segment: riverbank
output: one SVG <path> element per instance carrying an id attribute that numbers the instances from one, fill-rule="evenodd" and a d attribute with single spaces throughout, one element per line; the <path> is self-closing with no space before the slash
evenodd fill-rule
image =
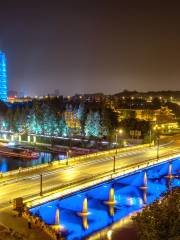
<path id="1" fill-rule="evenodd" d="M 0 240 L 43 240 L 50 240 L 50 238 L 42 231 L 36 228 L 29 228 L 28 226 L 28 222 L 24 219 L 23 218 L 18 216 L 17 213 L 12 210 L 10 209 L 12 208 L 7 208 L 0 211 Z"/>
<path id="2" fill-rule="evenodd" d="M 51 238 L 46 234 L 38 228 L 34 227 L 30 228 L 29 230 L 28 223 L 24 218 L 18 216 L 16 212 L 15 212 L 9 208 L 0 211 L 0 240 L 18 240 L 16 239 L 23 240 L 51 240 Z M 125 224 L 120 228 L 108 233 L 106 236 L 102 236 L 98 239 L 107 240 L 120 240 L 118 239 L 125 240 L 129 239 L 134 240 L 138 240 L 136 230 L 132 222 Z"/>

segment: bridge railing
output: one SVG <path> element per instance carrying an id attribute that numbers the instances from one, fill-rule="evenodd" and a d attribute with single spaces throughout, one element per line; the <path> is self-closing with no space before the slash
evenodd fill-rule
<path id="1" fill-rule="evenodd" d="M 81 160 L 83 160 L 97 158 L 109 156 L 113 156 L 117 154 L 125 152 L 130 151 L 141 149 L 149 147 L 149 144 L 141 144 L 143 145 L 138 145 L 129 147 L 114 149 L 106 151 L 102 151 L 94 153 L 87 154 L 85 155 L 79 156 L 68 158 L 68 163 L 71 164 L 78 162 Z M 53 160 L 52 165 L 56 165 L 59 164 L 59 159 L 58 161 L 54 161 Z M 60 161 L 62 164 L 67 162 L 67 159 L 63 159 L 65 160 L 60 160 Z"/>
<path id="2" fill-rule="evenodd" d="M 40 197 L 36 195 L 34 195 L 35 199 L 33 201 L 33 196 L 31 196 L 31 201 L 27 200 L 26 203 L 28 207 L 32 207 L 55 199 L 63 197 L 67 195 L 72 194 L 78 191 L 80 191 L 89 187 L 91 187 L 101 183 L 109 181 L 115 178 L 128 175 L 128 174 L 137 172 L 151 166 L 154 166 L 160 164 L 164 162 L 171 161 L 176 158 L 180 158 L 180 154 L 169 154 L 159 159 L 150 159 L 138 165 L 137 163 L 123 168 L 118 168 L 117 167 L 116 172 L 110 171 L 105 172 L 101 174 L 98 174 L 87 177 L 78 181 L 74 181 L 67 184 L 61 184 L 44 189 L 43 193 L 43 197 Z"/>
<path id="3" fill-rule="evenodd" d="M 75 164 L 80 162 L 84 160 L 97 158 L 109 156 L 113 156 L 117 154 L 125 152 L 130 151 L 141 149 L 149 147 L 149 144 L 141 144 L 143 145 L 138 145 L 129 147 L 121 148 L 105 151 L 98 152 L 75 157 L 67 158 L 63 160 L 56 160 L 49 163 L 46 163 L 37 165 L 30 167 L 21 168 L 21 167 L 16 170 L 13 170 L 2 173 L 1 171 L 0 176 L 1 177 L 6 177 L 20 174 L 21 173 L 28 173 L 33 171 L 40 170 L 44 168 L 47 168 L 51 166 L 66 165 L 68 160 L 68 164 Z"/>

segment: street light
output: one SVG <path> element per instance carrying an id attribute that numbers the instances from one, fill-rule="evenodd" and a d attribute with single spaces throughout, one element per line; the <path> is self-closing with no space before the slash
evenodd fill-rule
<path id="1" fill-rule="evenodd" d="M 44 195 L 43 194 L 42 185 L 42 172 L 40 175 L 40 196 Z"/>
<path id="2" fill-rule="evenodd" d="M 159 159 L 159 135 L 157 135 L 157 159 Z"/>
<path id="3" fill-rule="evenodd" d="M 160 138 L 159 133 L 159 128 L 157 124 L 156 124 L 153 129 L 154 129 L 154 130 L 156 133 L 156 140 L 157 144 L 156 142 L 157 146 L 157 161 L 159 158 L 159 142 Z"/>
<path id="4" fill-rule="evenodd" d="M 116 140 L 115 138 L 116 146 L 116 153 L 117 155 L 117 150 L 118 138 L 118 134 L 121 135 L 122 135 L 123 131 L 122 129 L 118 129 L 120 130 L 116 130 L 115 134 Z"/>
<path id="5" fill-rule="evenodd" d="M 116 158 L 117 157 L 113 156 L 113 170 L 114 174 L 116 170 Z"/>
<path id="6" fill-rule="evenodd" d="M 152 131 L 150 126 L 149 135 L 149 145 L 151 148 L 152 136 Z"/>
<path id="7" fill-rule="evenodd" d="M 117 150 L 118 138 L 118 134 L 121 135 L 122 135 L 123 131 L 122 129 L 118 129 L 120 130 L 116 130 L 115 134 L 117 135 L 115 135 L 116 139 L 116 155 L 117 155 Z M 113 157 L 113 172 L 117 171 L 116 170 L 116 156 L 114 156 Z"/>
<path id="8" fill-rule="evenodd" d="M 72 157 L 71 156 L 71 152 L 70 148 L 67 152 L 66 164 L 68 167 L 68 158 Z"/>

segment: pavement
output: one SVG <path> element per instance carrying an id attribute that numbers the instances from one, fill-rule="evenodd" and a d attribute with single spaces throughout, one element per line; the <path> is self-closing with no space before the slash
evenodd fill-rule
<path id="1" fill-rule="evenodd" d="M 54 161 L 48 164 L 43 164 L 37 165 L 32 167 L 22 168 L 5 173 L 4 172 L 2 176 L 0 179 L 0 184 L 5 184 L 11 182 L 11 180 L 18 179 L 18 180 L 25 177 L 31 176 L 34 174 L 39 174 L 53 171 L 61 168 L 65 168 L 67 165 L 68 163 L 68 166 L 73 165 L 79 164 L 85 162 L 92 161 L 100 159 L 104 159 L 104 157 L 108 157 L 113 156 L 115 155 L 112 153 L 108 153 L 108 156 L 107 153 L 109 151 L 103 151 L 101 156 L 92 156 L 92 154 L 84 155 L 78 157 L 61 160 Z M 130 152 L 134 151 L 134 149 L 130 147 L 131 148 L 121 148 L 120 151 L 125 152 Z M 140 145 L 136 147 L 140 149 L 141 147 L 141 145 Z M 149 146 L 145 147 L 148 148 Z"/>
<path id="2" fill-rule="evenodd" d="M 69 188 L 75 182 L 82 181 L 88 177 L 91 178 L 105 172 L 113 170 L 113 156 L 108 156 L 103 158 L 85 161 L 76 165 L 66 167 L 47 171 L 43 173 L 42 182 L 42 188 L 43 192 L 52 191 L 57 188 L 61 188 L 65 185 L 69 184 Z M 31 196 L 39 195 L 40 191 L 40 174 L 33 174 L 23 178 L 15 179 L 8 184 L 0 184 L 0 207 L 5 206 L 11 202 L 14 198 L 19 197 L 27 198 Z M 151 148 L 131 151 L 122 153 L 117 155 L 115 164 L 117 168 L 124 168 L 135 164 L 139 164 L 147 161 L 150 159 L 156 158 L 157 152 L 156 146 Z M 172 154 L 179 150 L 180 150 L 180 145 L 173 143 L 160 149 L 160 157 L 168 154 Z"/>
<path id="3" fill-rule="evenodd" d="M 0 240 L 46 240 L 50 240 L 50 237 L 45 234 L 44 232 L 39 229 L 34 227 L 30 229 L 28 228 L 28 224 L 26 220 L 21 217 L 18 216 L 16 212 L 15 212 L 9 208 L 7 208 L 0 211 Z"/>

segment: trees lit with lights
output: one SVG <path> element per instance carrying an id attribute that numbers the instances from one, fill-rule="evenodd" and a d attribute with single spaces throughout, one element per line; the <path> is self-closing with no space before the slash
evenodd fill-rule
<path id="1" fill-rule="evenodd" d="M 92 111 L 88 113 L 87 118 L 85 124 L 85 136 L 89 137 L 91 136 L 96 137 L 100 137 L 101 135 L 101 125 L 100 116 L 99 112 L 92 112 Z"/>
<path id="2" fill-rule="evenodd" d="M 2 112 L 0 111 L 0 129 L 3 130 L 11 131 L 15 133 L 34 134 L 41 135 L 41 134 L 49 136 L 67 136 L 72 137 L 78 135 L 89 137 L 94 137 L 99 138 L 106 137 L 111 134 L 113 130 L 117 127 L 117 116 L 112 110 L 100 105 L 86 104 L 81 102 L 77 103 L 72 103 L 62 102 L 61 98 L 59 103 L 57 99 L 52 101 L 49 97 L 48 99 L 39 100 L 35 100 L 31 103 L 19 104 L 14 104 L 9 107 Z"/>

